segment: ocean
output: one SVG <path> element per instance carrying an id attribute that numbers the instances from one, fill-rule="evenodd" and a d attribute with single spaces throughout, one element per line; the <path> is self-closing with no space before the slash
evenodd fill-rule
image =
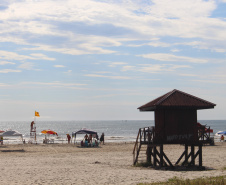
<path id="1" fill-rule="evenodd" d="M 103 132 L 105 135 L 105 142 L 129 142 L 133 141 L 135 142 L 139 128 L 147 127 L 150 126 L 154 126 L 154 120 L 120 120 L 84 121 L 42 121 L 36 120 L 36 124 L 37 142 L 42 144 L 45 135 L 40 132 L 43 130 L 50 129 L 58 133 L 58 137 L 54 136 L 48 136 L 54 139 L 56 143 L 66 143 L 66 133 L 71 135 L 73 131 L 77 131 L 84 128 L 98 132 L 99 137 Z M 26 121 L 0 121 L 0 130 L 6 130 L 10 129 L 15 130 L 23 134 L 23 140 L 28 141 L 30 137 L 30 122 Z M 206 125 L 213 129 L 213 137 L 217 131 L 226 131 L 226 120 L 198 120 L 202 125 Z M 4 137 L 4 143 L 12 144 L 21 143 L 20 137 Z M 77 135 L 76 141 L 79 142 L 85 135 Z M 216 142 L 220 139 L 216 138 L 215 140 Z"/>

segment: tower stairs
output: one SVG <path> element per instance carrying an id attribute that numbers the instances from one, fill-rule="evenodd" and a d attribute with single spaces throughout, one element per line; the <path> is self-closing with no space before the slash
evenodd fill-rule
<path id="1" fill-rule="evenodd" d="M 133 164 L 136 165 L 138 163 L 143 163 L 147 162 L 147 153 L 149 145 L 153 143 L 154 133 L 154 127 L 146 127 L 144 128 L 140 128 L 138 132 L 137 138 L 134 146 L 133 155 Z"/>

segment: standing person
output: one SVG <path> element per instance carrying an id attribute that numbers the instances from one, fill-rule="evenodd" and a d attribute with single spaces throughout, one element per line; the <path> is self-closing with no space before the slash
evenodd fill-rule
<path id="1" fill-rule="evenodd" d="M 100 138 L 100 144 L 102 141 L 104 145 L 104 134 L 103 132 Z"/>
<path id="2" fill-rule="evenodd" d="M 93 144 L 92 143 L 92 134 L 89 134 L 89 143 Z"/>
<path id="3" fill-rule="evenodd" d="M 221 141 L 224 142 L 224 136 L 222 134 L 221 139 Z"/>
<path id="4" fill-rule="evenodd" d="M 86 142 L 87 140 L 88 142 L 88 135 L 87 134 L 84 136 Z"/>
<path id="5" fill-rule="evenodd" d="M 1 145 L 3 145 L 3 136 L 1 136 L 0 141 Z"/>
<path id="6" fill-rule="evenodd" d="M 33 129 L 34 121 L 32 121 L 31 124 L 31 132 Z"/>
<path id="7" fill-rule="evenodd" d="M 71 137 L 70 134 L 67 134 L 68 145 L 69 144 L 70 144 Z"/>

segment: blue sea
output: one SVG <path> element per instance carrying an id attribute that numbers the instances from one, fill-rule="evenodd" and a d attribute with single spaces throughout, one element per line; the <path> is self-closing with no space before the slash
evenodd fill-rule
<path id="1" fill-rule="evenodd" d="M 75 131 L 77 131 L 84 128 L 98 132 L 99 137 L 103 132 L 105 135 L 105 142 L 129 142 L 134 141 L 135 143 L 136 138 L 139 128 L 147 127 L 150 126 L 154 126 L 154 121 L 152 120 L 109 120 L 102 121 L 36 121 L 35 127 L 36 125 L 37 141 L 38 143 L 42 143 L 45 136 L 41 131 L 46 129 L 50 129 L 58 133 L 58 137 L 54 136 L 49 136 L 50 138 L 54 138 L 55 142 L 60 143 L 66 143 L 66 134 L 70 134 Z M 6 130 L 10 129 L 15 130 L 23 134 L 23 138 L 27 142 L 30 138 L 30 122 L 26 121 L 0 121 L 0 130 Z M 217 131 L 226 131 L 226 120 L 198 120 L 202 125 L 206 125 L 213 129 L 213 137 Z M 12 144 L 21 143 L 20 137 L 4 137 L 4 143 Z M 85 135 L 78 135 L 75 142 L 79 142 Z M 218 139 L 214 140 L 218 142 Z"/>

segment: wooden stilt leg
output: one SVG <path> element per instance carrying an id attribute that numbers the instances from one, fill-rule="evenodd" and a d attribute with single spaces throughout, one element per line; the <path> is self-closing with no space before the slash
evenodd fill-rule
<path id="1" fill-rule="evenodd" d="M 154 162 L 153 166 L 156 167 L 157 158 L 155 157 L 157 157 L 156 154 L 156 146 L 152 149 L 154 149 L 153 154 L 153 164 Z"/>
<path id="2" fill-rule="evenodd" d="M 151 161 L 151 150 L 150 152 L 151 148 L 150 146 L 147 146 L 147 155 L 146 153 L 147 157 L 147 162 L 150 163 Z"/>
<path id="3" fill-rule="evenodd" d="M 188 146 L 189 145 L 185 144 L 185 162 L 187 165 L 188 160 L 187 162 L 188 156 Z"/>
<path id="4" fill-rule="evenodd" d="M 163 167 L 163 145 L 160 145 L 160 167 Z"/>
<path id="5" fill-rule="evenodd" d="M 194 151 L 195 153 L 194 149 L 194 145 L 191 145 L 191 165 L 194 166 L 195 164 L 195 156 Z"/>
<path id="6" fill-rule="evenodd" d="M 199 145 L 199 167 L 202 167 L 202 145 L 203 144 Z"/>
<path id="7" fill-rule="evenodd" d="M 163 155 L 166 160 L 171 167 L 173 167 L 172 163 L 170 161 L 167 156 L 166 156 L 164 152 L 163 151 Z"/>
<path id="8" fill-rule="evenodd" d="M 153 147 L 150 147 L 150 164 L 152 164 L 153 152 Z"/>

